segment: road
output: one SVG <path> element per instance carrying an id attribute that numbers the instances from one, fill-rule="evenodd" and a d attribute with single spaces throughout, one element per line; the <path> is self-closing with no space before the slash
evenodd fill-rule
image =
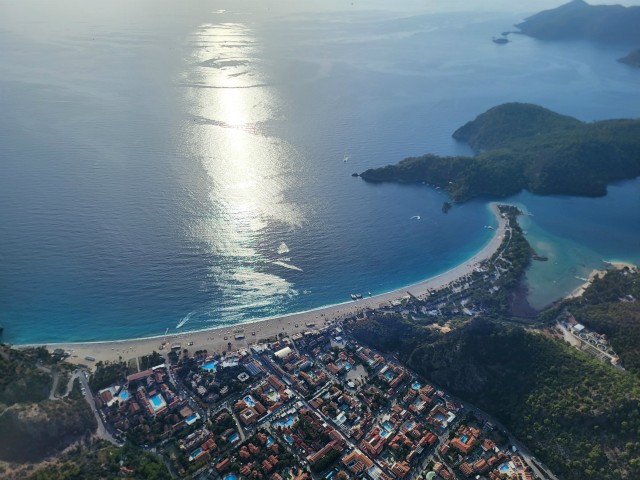
<path id="1" fill-rule="evenodd" d="M 102 418 L 97 409 L 86 378 L 83 371 L 77 369 L 73 374 L 70 380 L 71 386 L 76 378 L 78 379 L 80 383 L 84 388 L 84 396 L 92 411 L 96 420 L 97 424 L 96 436 L 117 446 L 121 446 L 124 444 L 117 440 L 106 428 Z"/>

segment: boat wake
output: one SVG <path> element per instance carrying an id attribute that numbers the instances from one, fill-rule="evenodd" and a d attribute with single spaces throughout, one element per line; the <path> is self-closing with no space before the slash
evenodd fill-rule
<path id="1" fill-rule="evenodd" d="M 195 312 L 196 311 L 188 313 L 185 317 L 182 318 L 178 324 L 177 323 L 176 329 L 178 329 L 185 325 L 190 319 Z"/>
<path id="2" fill-rule="evenodd" d="M 415 215 L 409 218 L 412 220 L 415 219 L 417 220 L 419 220 L 422 218 L 418 215 Z"/>
<path id="3" fill-rule="evenodd" d="M 279 266 L 289 269 L 298 271 L 302 272 L 304 271 L 300 268 L 294 265 L 289 264 L 281 261 L 273 261 L 272 263 Z"/>

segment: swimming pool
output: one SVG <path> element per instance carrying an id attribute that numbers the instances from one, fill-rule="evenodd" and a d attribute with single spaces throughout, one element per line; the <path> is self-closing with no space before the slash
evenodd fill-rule
<path id="1" fill-rule="evenodd" d="M 276 422 L 276 426 L 280 425 L 281 426 L 291 427 L 295 420 L 295 416 L 290 414 L 286 418 Z"/>
<path id="2" fill-rule="evenodd" d="M 350 363 L 346 362 L 344 363 L 344 367 L 347 371 L 351 370 L 352 366 Z"/>
<path id="3" fill-rule="evenodd" d="M 503 472 L 509 471 L 511 469 L 509 465 L 506 462 L 499 467 L 499 469 L 502 473 Z"/>
<path id="4" fill-rule="evenodd" d="M 216 362 L 212 360 L 210 360 L 206 362 L 201 366 L 202 369 L 210 371 L 215 371 L 216 369 Z"/>
<path id="5" fill-rule="evenodd" d="M 384 374 L 384 377 L 388 379 L 389 381 L 393 380 L 394 376 L 395 376 L 393 372 L 391 370 L 387 370 Z"/>
<path id="6" fill-rule="evenodd" d="M 190 456 L 190 460 L 194 460 L 199 455 L 202 453 L 203 449 L 199 447 L 199 448 L 192 452 Z"/>
<path id="7" fill-rule="evenodd" d="M 415 390 L 420 390 L 421 386 L 421 384 L 417 381 L 412 384 L 412 388 Z"/>
<path id="8" fill-rule="evenodd" d="M 390 424 L 386 421 L 384 423 L 380 425 L 380 437 L 384 438 L 388 436 L 392 433 L 392 428 Z"/>
<path id="9" fill-rule="evenodd" d="M 166 407 L 166 403 L 164 399 L 161 394 L 156 394 L 149 399 L 154 412 L 156 412 L 161 409 L 165 407 Z"/>
<path id="10" fill-rule="evenodd" d="M 235 474 L 229 474 L 224 477 L 224 480 L 237 480 L 237 478 Z"/>
<path id="11" fill-rule="evenodd" d="M 266 447 L 270 447 L 269 446 L 274 443 L 274 441 L 272 437 L 268 436 L 267 439 Z"/>
<path id="12" fill-rule="evenodd" d="M 244 402 L 250 407 L 254 407 L 255 406 L 255 402 L 252 396 L 248 395 L 248 396 L 243 397 Z"/>
<path id="13" fill-rule="evenodd" d="M 292 437 L 288 435 L 284 435 L 284 439 L 290 444 L 294 443 L 293 442 L 293 438 Z"/>
<path id="14" fill-rule="evenodd" d="M 231 435 L 228 440 L 229 440 L 230 443 L 234 443 L 238 441 L 239 440 L 239 436 L 238 433 L 235 433 Z"/>
<path id="15" fill-rule="evenodd" d="M 463 435 L 461 438 L 461 441 L 464 443 L 466 443 L 468 439 L 468 436 L 467 435 Z"/>
<path id="16" fill-rule="evenodd" d="M 126 401 L 129 397 L 129 392 L 126 390 L 122 390 L 119 395 L 119 399 L 122 401 Z"/>

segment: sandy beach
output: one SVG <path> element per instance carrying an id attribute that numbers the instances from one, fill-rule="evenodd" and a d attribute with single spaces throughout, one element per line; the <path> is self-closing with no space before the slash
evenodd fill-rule
<path id="1" fill-rule="evenodd" d="M 328 306 L 308 311 L 231 326 L 219 327 L 198 331 L 172 332 L 166 335 L 115 341 L 72 343 L 54 343 L 45 345 L 51 351 L 60 348 L 71 353 L 70 362 L 90 366 L 94 363 L 85 359 L 91 357 L 97 361 L 116 361 L 120 358 L 127 360 L 157 351 L 164 342 L 169 342 L 163 353 L 172 344 L 177 343 L 191 351 L 206 349 L 210 353 L 220 353 L 224 351 L 235 351 L 281 333 L 288 335 L 321 328 L 332 321 L 346 318 L 366 309 L 375 309 L 386 303 L 412 295 L 416 297 L 424 296 L 431 290 L 436 290 L 469 273 L 481 262 L 491 257 L 498 249 L 505 233 L 506 221 L 498 212 L 497 203 L 490 206 L 498 221 L 498 225 L 492 238 L 480 251 L 466 261 L 443 273 L 403 288 L 358 300 Z M 244 335 L 244 339 L 236 340 L 235 335 Z"/>
<path id="2" fill-rule="evenodd" d="M 607 270 L 599 269 L 592 270 L 587 279 L 584 283 L 575 289 L 570 293 L 563 298 L 568 299 L 577 298 L 582 296 L 587 289 L 592 283 L 596 277 L 601 277 L 607 273 Z M 633 270 L 637 270 L 639 267 L 631 263 L 618 261 L 603 261 L 604 263 L 609 265 L 613 268 L 620 270 L 627 268 Z"/>

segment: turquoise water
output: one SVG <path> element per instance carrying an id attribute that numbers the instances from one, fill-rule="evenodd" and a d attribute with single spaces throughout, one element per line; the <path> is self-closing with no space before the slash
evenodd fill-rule
<path id="1" fill-rule="evenodd" d="M 216 362 L 212 360 L 210 360 L 203 364 L 201 368 L 205 370 L 214 371 L 216 370 Z"/>
<path id="2" fill-rule="evenodd" d="M 416 390 L 420 390 L 421 386 L 421 384 L 417 381 L 412 384 L 412 389 Z"/>
<path id="3" fill-rule="evenodd" d="M 150 396 L 150 401 L 155 411 L 156 410 L 157 410 L 165 405 L 165 401 L 164 400 L 160 394 L 158 394 L 151 397 Z"/>
<path id="4" fill-rule="evenodd" d="M 292 414 L 291 414 L 286 417 L 274 423 L 275 426 L 286 427 L 291 427 L 293 424 L 296 418 L 296 416 Z"/>
<path id="5" fill-rule="evenodd" d="M 276 423 L 282 426 L 291 427 L 294 422 L 296 417 L 293 415 L 288 415 L 285 419 Z"/>
<path id="6" fill-rule="evenodd" d="M 228 440 L 230 443 L 234 443 L 238 441 L 239 439 L 239 435 L 236 433 L 235 433 L 231 435 Z"/>
<path id="7" fill-rule="evenodd" d="M 468 439 L 468 436 L 467 435 L 463 435 L 461 438 L 461 441 L 464 443 L 466 443 Z"/>
<path id="8" fill-rule="evenodd" d="M 224 477 L 224 480 L 237 480 L 237 476 L 233 474 L 229 474 Z"/>
<path id="9" fill-rule="evenodd" d="M 124 390 L 120 392 L 119 397 L 121 401 L 125 401 L 129 398 L 129 394 L 128 391 Z"/>
<path id="10" fill-rule="evenodd" d="M 255 406 L 255 402 L 251 396 L 247 396 L 243 397 L 243 399 L 248 406 L 251 407 Z"/>
<path id="11" fill-rule="evenodd" d="M 199 447 L 199 448 L 193 451 L 190 456 L 191 459 L 195 459 L 201 452 L 202 454 L 203 449 Z"/>
<path id="12" fill-rule="evenodd" d="M 533 101 L 584 120 L 639 116 L 638 72 L 612 61 L 628 51 L 626 46 L 597 47 L 586 43 L 545 43 L 517 35 L 509 45 L 496 46 L 490 38 L 542 6 L 540 2 L 488 2 L 479 13 L 475 2 L 370 2 L 360 5 L 334 1 L 290 2 L 267 9 L 259 2 L 222 2 L 214 8 L 201 2 L 113 1 L 88 10 L 80 0 L 14 2 L 0 0 L 0 109 L 0 155 L 0 319 L 6 340 L 14 343 L 114 339 L 232 324 L 347 301 L 351 292 L 385 292 L 442 272 L 467 259 L 488 241 L 495 222 L 482 199 L 441 213 L 444 194 L 420 185 L 370 185 L 350 174 L 427 152 L 461 155 L 470 151 L 449 136 L 459 126 L 495 104 L 507 101 Z M 542 199 L 526 194 L 514 198 L 534 213 L 528 231 L 559 259 L 556 270 L 539 264 L 529 273 L 531 303 L 547 303 L 575 283 L 575 273 L 598 258 L 635 259 L 640 255 L 640 215 L 637 180 L 612 187 L 610 197 L 593 200 Z M 607 228 L 594 228 L 593 211 Z"/>
<path id="13" fill-rule="evenodd" d="M 500 466 L 499 469 L 502 472 L 509 471 L 510 469 L 509 465 L 505 463 Z"/>
<path id="14" fill-rule="evenodd" d="M 570 292 L 583 283 L 593 269 L 607 268 L 605 261 L 626 261 L 640 265 L 640 179 L 613 184 L 609 187 L 607 196 L 602 198 L 582 198 L 555 196 L 549 197 L 536 197 L 527 193 L 519 195 L 511 200 L 533 215 L 521 217 L 521 223 L 529 241 L 539 254 L 549 258 L 548 262 L 534 262 L 526 275 L 529 286 L 529 301 L 533 307 L 540 308 L 562 295 Z"/>
<path id="15" fill-rule="evenodd" d="M 433 417 L 443 422 L 445 422 L 447 419 L 448 418 L 441 413 L 436 413 Z"/>
<path id="16" fill-rule="evenodd" d="M 393 430 L 390 424 L 386 421 L 380 426 L 380 437 L 384 438 L 385 437 L 389 435 Z"/>

